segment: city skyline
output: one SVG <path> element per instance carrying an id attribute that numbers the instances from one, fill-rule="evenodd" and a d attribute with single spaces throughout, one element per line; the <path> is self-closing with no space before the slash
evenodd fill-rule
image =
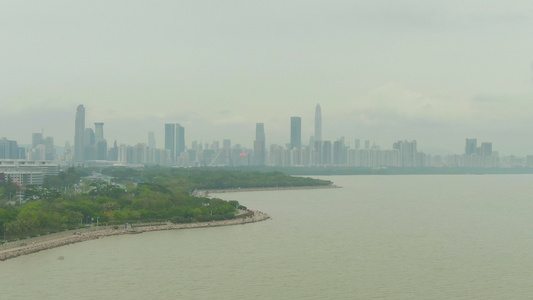
<path id="1" fill-rule="evenodd" d="M 484 142 L 478 147 L 476 138 L 466 138 L 464 154 L 460 155 L 456 154 L 441 156 L 417 150 L 417 141 L 399 140 L 392 145 L 392 149 L 383 149 L 374 143 L 370 146 L 370 140 L 364 140 L 364 148 L 360 148 L 360 139 L 355 139 L 353 148 L 344 137 L 333 141 L 322 139 L 322 122 L 321 107 L 318 103 L 315 109 L 314 135 L 311 135 L 307 146 L 302 144 L 302 133 L 301 117 L 290 116 L 290 142 L 283 146 L 272 144 L 268 153 L 266 149 L 266 136 L 264 130 L 264 123 L 256 123 L 255 136 L 252 149 L 238 145 L 231 147 L 231 139 L 223 139 L 221 149 L 219 140 L 204 144 L 196 140 L 191 143 L 191 148 L 187 147 L 185 139 L 185 128 L 178 123 L 165 123 L 164 149 L 155 149 L 155 138 L 153 132 L 148 133 L 148 147 L 146 143 L 138 143 L 134 146 L 122 144 L 118 148 L 116 140 L 112 149 L 107 149 L 107 142 L 104 138 L 103 122 L 94 122 L 95 130 L 88 128 L 83 129 L 85 118 L 85 109 L 83 105 L 79 105 L 76 111 L 74 127 L 75 133 L 75 142 L 74 153 L 66 153 L 61 160 L 75 164 L 92 161 L 99 164 L 109 161 L 124 164 L 158 165 L 187 167 L 194 166 L 304 166 L 314 166 L 331 167 L 340 166 L 373 168 L 404 167 L 465 167 L 500 168 L 504 159 L 503 166 L 533 166 L 533 154 L 521 159 L 513 156 L 500 158 L 498 151 L 492 151 L 492 142 Z M 32 138 L 32 146 L 26 153 L 33 155 L 37 153 L 45 154 L 46 160 L 50 160 L 46 154 L 47 145 L 53 147 L 53 138 L 47 137 L 45 142 L 41 133 L 33 133 Z M 17 141 L 9 141 L 3 137 L 2 158 L 10 158 L 14 155 L 22 159 L 23 148 L 17 147 Z M 79 140 L 84 140 L 81 148 Z"/>
<path id="2" fill-rule="evenodd" d="M 376 169 L 387 168 L 422 168 L 426 167 L 453 168 L 496 168 L 533 167 L 533 154 L 525 157 L 507 156 L 500 156 L 498 151 L 494 151 L 492 142 L 482 142 L 478 147 L 477 138 L 465 138 L 464 153 L 437 155 L 419 150 L 417 140 L 398 140 L 392 144 L 392 149 L 364 140 L 363 148 L 360 138 L 353 140 L 353 147 L 344 137 L 334 140 L 320 139 L 316 141 L 312 134 L 307 145 L 302 143 L 302 117 L 294 116 L 290 117 L 290 143 L 283 145 L 272 144 L 266 149 L 265 123 L 256 123 L 255 136 L 252 148 L 238 144 L 233 146 L 231 139 L 222 139 L 222 149 L 219 140 L 204 143 L 195 139 L 188 148 L 185 138 L 185 128 L 178 123 L 165 123 L 164 149 L 154 147 L 155 137 L 152 131 L 148 133 L 148 143 L 138 143 L 134 145 L 118 144 L 116 140 L 111 148 L 107 148 L 107 141 L 104 137 L 104 122 L 94 122 L 95 129 L 85 127 L 85 106 L 81 104 L 77 107 L 74 121 L 75 143 L 73 149 L 69 147 L 57 156 L 53 137 L 44 138 L 43 133 L 32 133 L 32 146 L 27 148 L 19 146 L 17 140 L 9 140 L 4 137 L 0 139 L 0 160 L 5 160 L 9 166 L 14 158 L 22 164 L 48 161 L 43 167 L 56 164 L 67 165 L 153 165 L 183 167 L 220 166 L 325 167 L 351 167 Z M 321 125 L 321 108 L 318 104 L 315 109 L 315 134 L 320 137 Z"/>
<path id="3" fill-rule="evenodd" d="M 171 150 L 172 162 L 182 152 L 195 143 L 212 143 L 227 142 L 248 149 L 255 149 L 258 139 L 264 145 L 265 151 L 268 145 L 279 145 L 291 148 L 314 147 L 311 143 L 316 143 L 315 134 L 322 131 L 322 122 L 321 107 L 318 103 L 315 108 L 313 133 L 306 137 L 302 135 L 302 118 L 297 116 L 290 117 L 290 126 L 286 129 L 288 133 L 288 140 L 284 142 L 266 144 L 265 123 L 255 123 L 255 140 L 252 136 L 253 131 L 249 131 L 251 140 L 242 143 L 236 142 L 226 133 L 222 139 L 204 140 L 188 136 L 190 138 L 185 140 L 185 127 L 177 123 L 158 124 L 164 126 L 163 133 L 158 139 L 154 131 L 147 131 L 144 140 L 140 136 L 138 141 L 130 144 L 123 142 L 119 139 L 113 140 L 122 145 L 131 145 L 140 144 L 153 145 L 153 148 Z M 107 141 L 104 137 L 103 122 L 94 122 L 94 129 L 89 127 L 84 128 L 86 114 L 85 113 L 85 105 L 81 104 L 77 106 L 74 122 L 74 136 L 73 143 L 66 141 L 73 149 L 73 161 L 89 160 L 85 155 L 96 155 L 95 153 L 87 154 L 85 147 L 89 144 L 94 144 L 94 151 L 101 152 L 101 146 L 107 149 Z M 377 144 L 375 140 L 356 137 L 352 139 L 342 135 L 338 138 L 322 138 L 321 142 L 331 142 L 342 140 L 344 145 L 356 149 L 370 149 L 376 146 L 382 149 L 393 149 L 396 141 L 409 140 L 398 138 L 387 144 Z M 459 154 L 464 153 L 468 155 L 476 153 L 478 138 L 465 137 L 466 142 L 461 151 L 445 153 L 435 153 L 422 149 L 418 149 L 423 152 L 434 155 Z M 22 146 L 29 146 L 33 148 L 40 143 L 45 145 L 44 132 L 31 134 L 31 144 L 22 143 L 16 138 L 1 137 L 17 141 Z M 491 145 L 491 153 L 493 141 L 489 140 L 480 140 L 481 148 Z M 46 138 L 48 144 L 63 149 L 62 145 L 54 144 L 54 136 Z M 82 159 L 76 156 L 76 147 L 81 147 Z M 80 145 L 76 146 L 76 140 L 81 140 Z M 516 155 L 513 153 L 503 153 L 503 155 Z M 533 152 L 522 155 L 524 156 L 531 155 Z M 97 145 L 103 141 L 103 145 Z M 97 155 L 102 159 L 103 155 Z"/>
<path id="4" fill-rule="evenodd" d="M 86 106 L 86 123 L 104 122 L 107 140 L 128 144 L 145 142 L 147 132 L 154 132 L 158 147 L 162 147 L 164 133 L 159 124 L 179 123 L 187 129 L 188 136 L 204 141 L 231 138 L 234 144 L 251 144 L 255 123 L 264 123 L 269 143 L 282 144 L 288 142 L 287 121 L 292 115 L 302 117 L 302 144 L 313 132 L 314 104 L 322 105 L 323 139 L 334 140 L 344 136 L 348 142 L 356 138 L 387 146 L 398 140 L 419 140 L 419 150 L 435 153 L 461 153 L 465 137 L 494 142 L 502 154 L 526 155 L 533 152 L 533 139 L 527 139 L 533 127 L 533 41 L 529 38 L 533 22 L 533 12 L 528 1 L 517 1 L 480 6 L 476 1 L 429 2 L 417 0 L 360 2 L 342 1 L 329 4 L 317 0 L 242 4 L 234 1 L 219 3 L 162 1 L 159 6 L 141 2 L 128 3 L 90 4 L 53 0 L 45 3 L 10 2 L 0 14 L 3 25 L 3 46 L 0 50 L 0 99 L 3 105 L 0 114 L 0 135 L 30 145 L 32 133 L 40 132 L 53 137 L 55 145 L 74 144 L 71 127 L 72 111 L 80 102 Z"/>

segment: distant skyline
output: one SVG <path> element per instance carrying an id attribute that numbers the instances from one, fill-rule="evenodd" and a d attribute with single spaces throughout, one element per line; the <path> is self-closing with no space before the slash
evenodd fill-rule
<path id="1" fill-rule="evenodd" d="M 110 145 L 116 140 L 123 144 L 148 143 L 148 132 L 154 132 L 157 148 L 164 148 L 164 123 L 178 123 L 186 128 L 186 145 L 195 140 L 206 142 L 227 139 L 252 149 L 256 123 L 263 123 L 268 144 L 290 144 L 290 116 L 301 116 L 302 144 L 306 145 L 314 130 L 315 105 L 320 102 L 322 110 L 322 139 L 333 141 L 344 136 L 350 144 L 355 139 L 368 140 L 389 149 L 396 140 L 418 140 L 418 150 L 430 153 L 463 153 L 466 138 L 476 138 L 478 142 L 490 142 L 501 155 L 525 155 L 533 153 L 533 41 L 533 8 L 529 1 L 484 2 L 462 1 L 431 2 L 418 0 L 396 1 L 292 1 L 246 2 L 230 0 L 218 3 L 209 1 L 183 2 L 179 1 L 77 2 L 52 0 L 47 2 L 31 1 L 5 3 L 0 11 L 2 42 L 0 49 L 0 136 L 15 139 L 21 144 L 31 144 L 32 133 L 43 132 L 61 146 L 67 141 L 74 145 L 74 127 L 76 106 L 84 104 L 86 128 L 97 122 L 105 123 L 105 137 Z"/>

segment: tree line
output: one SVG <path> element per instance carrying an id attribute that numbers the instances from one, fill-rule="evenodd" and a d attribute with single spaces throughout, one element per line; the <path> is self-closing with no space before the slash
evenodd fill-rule
<path id="1" fill-rule="evenodd" d="M 200 189 L 213 189 L 304 186 L 315 185 L 328 185 L 332 182 L 300 177 L 291 177 L 279 172 L 266 173 L 202 169 L 175 169 L 154 167 L 139 169 L 120 167 L 114 167 L 101 170 L 85 168 L 70 168 L 61 172 L 56 176 L 47 176 L 42 187 L 21 187 L 8 180 L 0 185 L 0 226 L 8 237 L 12 239 L 83 227 L 90 225 L 119 224 L 125 223 L 171 221 L 175 223 L 197 222 L 230 219 L 234 218 L 238 209 L 247 209 L 236 201 L 225 201 L 220 199 L 194 196 L 193 191 Z M 94 171 L 98 171 L 113 178 L 112 183 L 101 180 L 92 181 L 83 178 Z M 13 203 L 13 194 L 21 194 L 20 202 Z"/>

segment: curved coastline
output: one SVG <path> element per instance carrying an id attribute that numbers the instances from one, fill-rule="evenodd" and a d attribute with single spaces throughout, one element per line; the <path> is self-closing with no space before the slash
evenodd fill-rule
<path id="1" fill-rule="evenodd" d="M 152 231 L 199 228 L 235 225 L 259 222 L 269 219 L 269 215 L 263 212 L 248 210 L 244 218 L 238 218 L 230 220 L 226 220 L 207 222 L 189 223 L 177 224 L 167 223 L 163 225 L 131 227 L 133 229 L 106 229 L 93 231 L 85 233 L 80 233 L 56 238 L 28 245 L 23 241 L 13 242 L 21 245 L 13 248 L 2 250 L 2 246 L 0 246 L 0 261 L 2 261 L 24 255 L 75 243 L 116 235 L 142 233 Z"/>
<path id="2" fill-rule="evenodd" d="M 326 185 L 324 186 L 303 186 L 281 187 L 269 187 L 247 188 L 240 188 L 218 189 L 195 190 L 193 194 L 196 196 L 204 196 L 204 198 L 206 194 L 228 193 L 241 192 L 262 191 L 295 190 L 318 189 L 342 188 L 341 186 L 333 185 Z"/>

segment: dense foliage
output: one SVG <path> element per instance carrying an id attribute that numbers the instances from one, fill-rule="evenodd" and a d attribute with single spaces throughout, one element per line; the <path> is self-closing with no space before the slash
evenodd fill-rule
<path id="1" fill-rule="evenodd" d="M 225 189 L 248 188 L 265 188 L 288 187 L 315 186 L 324 186 L 331 185 L 332 181 L 320 180 L 304 177 L 297 177 L 289 176 L 281 172 L 268 172 L 236 170 L 216 168 L 201 168 L 179 169 L 173 169 L 152 167 L 140 170 L 136 170 L 129 168 L 110 168 L 102 170 L 102 173 L 112 176 L 118 180 L 137 180 L 161 183 L 167 185 L 177 185 L 185 189 Z"/>
<path id="2" fill-rule="evenodd" d="M 60 189 L 69 188 L 73 186 L 78 183 L 81 177 L 87 176 L 91 174 L 93 170 L 86 168 L 75 168 L 71 167 L 64 171 L 60 171 L 57 176 L 46 176 L 44 180 L 43 187 L 48 188 Z"/>
<path id="3" fill-rule="evenodd" d="M 18 185 L 14 182 L 9 177 L 4 181 L 0 181 L 0 200 L 3 204 L 4 203 L 10 200 L 17 195 L 20 191 L 20 186 Z M 0 221 L 1 223 L 1 218 Z"/>
<path id="4" fill-rule="evenodd" d="M 139 170 L 128 168 L 107 168 L 101 172 L 114 177 L 114 182 L 83 179 L 92 170 L 71 168 L 54 176 L 46 177 L 43 187 L 28 187 L 23 190 L 22 204 L 4 201 L 0 207 L 0 225 L 9 238 L 17 238 L 93 225 L 132 223 L 170 220 L 176 223 L 230 219 L 234 218 L 237 208 L 245 209 L 236 201 L 231 201 L 193 196 L 193 191 L 204 189 L 305 186 L 314 185 L 328 185 L 332 182 L 299 177 L 290 177 L 279 172 L 267 173 L 254 172 L 250 173 L 224 170 L 149 168 Z M 4 196 L 8 192 L 13 195 L 21 188 L 10 182 L 5 182 L 0 188 Z"/>

